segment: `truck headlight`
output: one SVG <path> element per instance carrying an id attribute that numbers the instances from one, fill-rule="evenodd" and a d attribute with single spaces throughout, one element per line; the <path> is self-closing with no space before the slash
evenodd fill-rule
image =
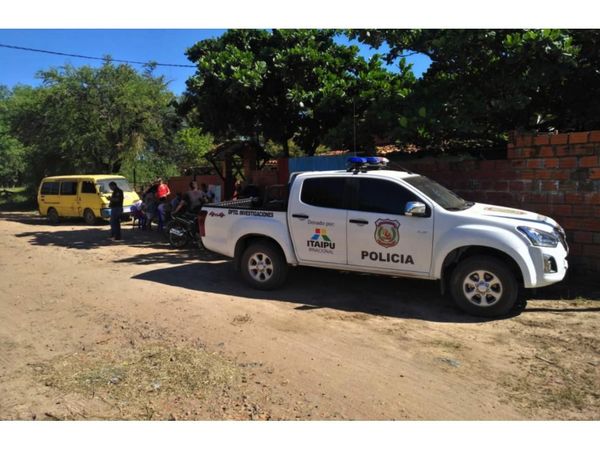
<path id="1" fill-rule="evenodd" d="M 542 247 L 557 247 L 559 240 L 558 236 L 554 234 L 550 233 L 537 229 L 529 227 L 524 226 L 520 226 L 516 228 L 528 238 L 532 245 Z"/>

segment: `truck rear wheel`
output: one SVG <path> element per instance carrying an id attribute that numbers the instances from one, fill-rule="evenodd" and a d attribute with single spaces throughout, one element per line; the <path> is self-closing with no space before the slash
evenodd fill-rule
<path id="1" fill-rule="evenodd" d="M 259 241 L 249 245 L 243 253 L 241 261 L 241 269 L 242 277 L 247 284 L 257 289 L 266 290 L 274 289 L 281 286 L 285 281 L 287 274 L 288 267 L 284 256 L 279 248 L 273 243 L 263 241 Z"/>
<path id="2" fill-rule="evenodd" d="M 499 259 L 493 257 L 475 256 L 466 259 L 458 264 L 451 276 L 450 285 L 451 294 L 458 307 L 470 314 L 485 317 L 496 317 L 508 314 L 514 305 L 518 297 L 519 288 L 515 275 L 505 263 Z"/>

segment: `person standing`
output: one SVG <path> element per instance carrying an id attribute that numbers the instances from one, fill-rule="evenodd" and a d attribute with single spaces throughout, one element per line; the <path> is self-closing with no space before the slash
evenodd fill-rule
<path id="1" fill-rule="evenodd" d="M 123 211 L 123 204 L 124 196 L 123 192 L 117 185 L 114 181 L 109 182 L 109 186 L 113 193 L 111 194 L 109 206 L 111 212 L 110 219 L 111 235 L 111 239 L 116 240 L 121 240 L 121 230 L 120 221 Z"/>
<path id="2" fill-rule="evenodd" d="M 167 204 L 167 198 L 170 194 L 170 190 L 167 184 L 159 177 L 156 195 L 158 200 L 158 206 L 157 208 L 159 216 L 159 230 L 166 219 L 166 212 L 165 208 Z"/>
<path id="3" fill-rule="evenodd" d="M 166 199 L 169 194 L 170 196 L 170 191 L 169 186 L 161 179 L 163 178 L 159 178 L 157 181 L 157 197 L 159 201 L 160 202 L 164 202 Z"/>

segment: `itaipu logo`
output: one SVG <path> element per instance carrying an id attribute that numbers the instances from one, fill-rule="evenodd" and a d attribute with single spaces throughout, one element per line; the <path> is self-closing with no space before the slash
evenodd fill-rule
<path id="1" fill-rule="evenodd" d="M 374 236 L 376 242 L 380 245 L 386 248 L 393 247 L 397 245 L 399 241 L 399 228 L 400 224 L 398 220 L 382 219 L 378 219 L 375 223 L 376 226 Z"/>
<path id="2" fill-rule="evenodd" d="M 312 241 L 317 241 L 321 239 L 326 242 L 331 242 L 330 238 L 327 235 L 327 230 L 324 228 L 316 228 L 314 233 L 312 237 L 311 238 Z"/>
<path id="3" fill-rule="evenodd" d="M 307 242 L 307 246 L 310 251 L 315 251 L 321 253 L 331 253 L 335 248 L 335 243 L 328 237 L 326 228 L 316 228 L 314 233 L 311 238 Z"/>

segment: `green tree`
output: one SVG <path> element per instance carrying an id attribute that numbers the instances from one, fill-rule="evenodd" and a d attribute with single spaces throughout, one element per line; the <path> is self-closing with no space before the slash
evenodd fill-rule
<path id="1" fill-rule="evenodd" d="M 214 138 L 209 134 L 203 132 L 200 128 L 186 127 L 177 132 L 174 139 L 174 149 L 173 154 L 174 158 L 174 162 L 180 170 L 207 165 L 208 163 L 205 157 L 208 152 L 214 148 Z"/>
<path id="2" fill-rule="evenodd" d="M 200 41 L 187 51 L 188 58 L 198 65 L 197 73 L 187 81 L 187 90 L 181 109 L 188 114 L 191 122 L 214 134 L 217 139 L 240 138 L 253 139 L 263 143 L 270 141 L 282 147 L 284 155 L 288 156 L 290 139 L 311 156 L 329 131 L 341 123 L 344 118 L 351 115 L 358 104 L 359 110 L 364 110 L 364 91 L 371 89 L 388 76 L 377 59 L 369 62 L 358 56 L 358 47 L 335 44 L 335 32 L 330 30 L 230 30 L 219 38 Z"/>
<path id="3" fill-rule="evenodd" d="M 600 105 L 589 100 L 600 93 L 599 53 L 600 31 L 596 30 L 357 30 L 348 34 L 377 48 L 386 41 L 390 48 L 386 55 L 387 61 L 394 61 L 414 52 L 424 54 L 431 58 L 431 65 L 407 99 L 407 108 L 412 112 L 401 120 L 399 134 L 405 140 L 445 148 L 456 146 L 486 147 L 505 141 L 507 130 L 520 129 L 545 131 L 557 129 L 564 131 L 596 128 L 600 127 Z"/>
<path id="4" fill-rule="evenodd" d="M 0 186 L 12 186 L 22 183 L 25 167 L 25 148 L 20 141 L 13 136 L 10 132 L 7 114 L 7 103 L 12 93 L 4 86 L 0 86 Z"/>
<path id="5" fill-rule="evenodd" d="M 141 75 L 128 65 L 114 65 L 108 58 L 100 68 L 86 66 L 75 68 L 71 66 L 39 72 L 42 84 L 39 88 L 17 87 L 8 102 L 8 114 L 12 131 L 23 143 L 31 148 L 28 158 L 34 184 L 45 175 L 74 172 L 119 173 L 124 162 L 150 148 L 159 156 L 168 151 L 169 142 L 178 127 L 179 120 L 175 113 L 173 96 L 162 77 L 154 77 L 150 68 Z"/>

